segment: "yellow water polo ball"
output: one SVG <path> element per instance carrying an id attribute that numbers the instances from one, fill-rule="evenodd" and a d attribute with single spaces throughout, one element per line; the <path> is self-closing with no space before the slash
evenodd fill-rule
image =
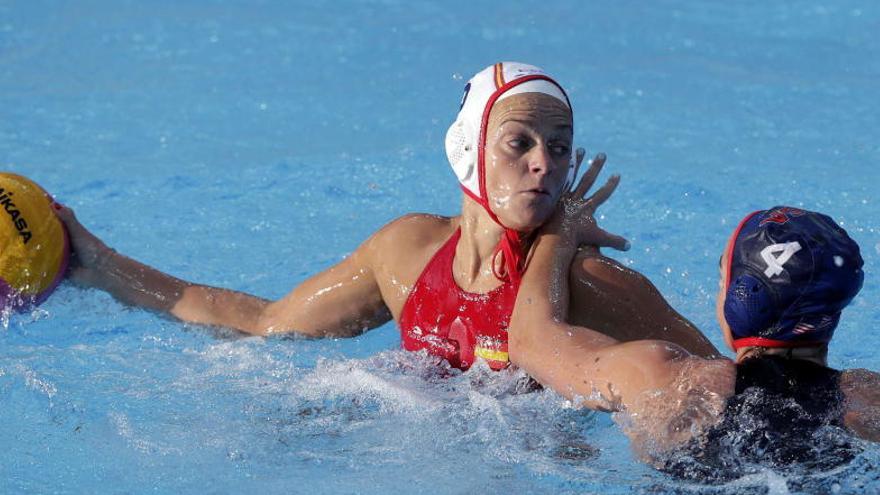
<path id="1" fill-rule="evenodd" d="M 10 173 L 0 172 L 0 309 L 19 308 L 41 303 L 51 293 L 64 277 L 69 257 L 69 243 L 65 227 L 53 211 L 54 203 L 49 194 L 38 185 L 25 177 Z"/>

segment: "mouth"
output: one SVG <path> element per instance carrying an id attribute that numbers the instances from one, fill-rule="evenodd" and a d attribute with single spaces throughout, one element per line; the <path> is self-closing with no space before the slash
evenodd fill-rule
<path id="1" fill-rule="evenodd" d="M 535 196 L 550 196 L 550 192 L 546 189 L 541 187 L 537 187 L 529 189 L 522 191 L 523 195 L 524 194 Z"/>

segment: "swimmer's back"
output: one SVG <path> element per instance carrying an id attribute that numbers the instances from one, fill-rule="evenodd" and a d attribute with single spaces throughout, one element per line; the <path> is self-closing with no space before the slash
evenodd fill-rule
<path id="1" fill-rule="evenodd" d="M 767 467 L 810 471 L 831 469 L 850 461 L 858 451 L 857 443 L 843 427 L 845 399 L 840 387 L 841 372 L 809 361 L 772 356 L 763 356 L 747 360 L 737 365 L 736 394 L 728 400 L 722 421 L 702 438 L 693 442 L 683 455 L 678 455 L 669 461 L 665 470 L 677 476 L 705 481 L 729 480 Z"/>
<path id="2" fill-rule="evenodd" d="M 748 359 L 737 365 L 736 393 L 737 397 L 754 388 L 768 394 L 792 401 L 798 405 L 816 425 L 824 423 L 833 424 L 841 424 L 843 397 L 839 387 L 841 373 L 837 370 L 802 359 L 788 359 L 777 356 L 764 356 L 759 358 Z M 801 427 L 805 424 L 791 425 L 777 420 L 776 429 Z"/>

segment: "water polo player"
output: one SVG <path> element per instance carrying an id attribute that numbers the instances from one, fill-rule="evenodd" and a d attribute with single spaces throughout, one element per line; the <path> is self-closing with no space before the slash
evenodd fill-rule
<path id="1" fill-rule="evenodd" d="M 569 204 L 537 240 L 529 272 L 525 275 L 511 327 L 511 346 L 538 355 L 555 350 L 559 357 L 546 367 L 513 354 L 537 380 L 597 408 L 627 412 L 629 433 L 642 453 L 651 456 L 690 443 L 690 455 L 663 462 L 666 470 L 706 479 L 741 475 L 749 463 L 779 467 L 801 462 L 808 468 L 833 466 L 851 458 L 854 447 L 840 433 L 845 429 L 865 439 L 880 441 L 880 375 L 866 370 L 837 371 L 826 366 L 827 348 L 843 310 L 860 290 L 864 277 L 859 246 L 828 216 L 795 208 L 777 207 L 748 215 L 732 235 L 722 255 L 718 318 L 726 341 L 736 353 L 736 361 L 701 359 L 671 343 L 655 341 L 620 342 L 591 330 L 562 323 L 567 301 L 552 284 L 552 274 L 568 266 L 581 239 L 576 232 L 590 230 L 590 200 L 579 201 L 582 191 L 565 201 Z"/>
<path id="2" fill-rule="evenodd" d="M 867 370 L 836 370 L 827 366 L 828 347 L 844 309 L 862 288 L 864 276 L 859 245 L 827 215 L 796 208 L 780 206 L 746 215 L 732 235 L 721 258 L 717 316 L 725 341 L 736 354 L 737 369 L 734 396 L 728 401 L 724 420 L 695 445 L 703 468 L 696 473 L 717 476 L 719 459 L 731 475 L 744 474 L 748 463 L 783 467 L 797 462 L 809 469 L 828 469 L 849 460 L 858 447 L 839 433 L 844 428 L 864 439 L 880 442 L 880 375 Z M 735 453 L 718 452 L 718 445 L 739 445 Z M 747 428 L 751 424 L 763 424 L 762 429 Z"/>
<path id="3" fill-rule="evenodd" d="M 583 151 L 572 157 L 573 117 L 570 102 L 562 87 L 538 67 L 516 63 L 498 63 L 476 74 L 466 85 L 458 117 L 447 133 L 447 155 L 464 192 L 461 215 L 450 218 L 424 214 L 408 214 L 382 227 L 342 262 L 304 281 L 285 297 L 273 302 L 243 293 L 186 282 L 160 272 L 114 252 L 79 224 L 70 210 L 60 212 L 70 232 L 75 256 L 72 277 L 81 283 L 106 290 L 122 302 L 168 313 L 187 322 L 227 327 L 260 336 L 293 332 L 311 337 L 353 336 L 394 319 L 400 328 L 403 348 L 439 356 L 462 370 L 481 360 L 496 370 L 518 362 L 508 340 L 507 329 L 534 232 L 553 215 L 557 201 L 583 158 Z M 570 272 L 558 276 L 573 281 L 568 319 L 573 324 L 590 327 L 624 341 L 649 338 L 669 340 L 698 355 L 709 356 L 718 352 L 696 328 L 671 308 L 646 278 L 607 258 L 594 255 L 573 265 Z M 623 249 L 626 241 L 594 227 L 584 242 Z M 609 195 L 615 181 L 598 194 Z"/>

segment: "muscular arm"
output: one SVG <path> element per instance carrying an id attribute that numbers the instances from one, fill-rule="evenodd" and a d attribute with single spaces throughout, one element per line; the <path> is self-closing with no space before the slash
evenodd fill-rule
<path id="1" fill-rule="evenodd" d="M 558 235 L 542 235 L 536 242 L 533 256 L 519 291 L 510 326 L 510 361 L 524 368 L 539 381 L 569 398 L 578 397 L 587 399 L 586 404 L 591 407 L 618 409 L 634 402 L 635 398 L 646 390 L 657 389 L 667 385 L 681 367 L 680 363 L 693 356 L 684 349 L 673 343 L 657 340 L 643 340 L 625 343 L 590 328 L 566 323 L 565 315 L 569 314 L 567 293 L 569 285 L 566 271 L 576 250 Z"/>
<path id="2" fill-rule="evenodd" d="M 523 277 L 509 327 L 509 353 L 511 362 L 522 367 L 540 382 L 569 398 L 582 397 L 587 406 L 600 409 L 625 410 L 642 420 L 650 419 L 650 408 L 644 397 L 657 397 L 659 392 L 671 404 L 684 393 L 697 396 L 701 390 L 714 387 L 717 393 L 706 402 L 720 411 L 721 394 L 732 394 L 733 383 L 732 363 L 721 361 L 715 372 L 710 361 L 692 355 L 680 345 L 660 340 L 643 340 L 624 343 L 591 327 L 569 324 L 571 320 L 581 323 L 589 319 L 588 309 L 581 306 L 570 312 L 570 300 L 579 298 L 568 290 L 572 278 L 578 281 L 575 286 L 592 288 L 591 282 L 601 283 L 626 302 L 622 306 L 612 302 L 600 305 L 596 310 L 605 311 L 606 318 L 596 322 L 623 326 L 611 329 L 619 335 L 651 335 L 650 331 L 630 330 L 631 314 L 658 309 L 646 304 L 662 302 L 662 307 L 669 308 L 644 277 L 635 278 L 636 273 L 608 265 L 583 264 L 572 274 L 571 266 L 579 245 L 590 244 L 623 247 L 627 244 L 624 239 L 604 231 L 596 225 L 593 215 L 596 208 L 609 198 L 620 178 L 613 177 L 588 198 L 588 192 L 604 164 L 604 155 L 598 155 L 575 189 L 565 193 L 554 217 L 543 228 L 534 245 L 529 268 Z M 693 379 L 685 375 L 684 369 L 690 369 Z M 611 266 L 612 270 L 596 270 L 604 266 Z M 594 293 L 604 293 L 599 286 Z M 708 385 L 700 381 L 709 377 Z"/>
<path id="3" fill-rule="evenodd" d="M 694 355 L 707 358 L 719 357 L 719 352 L 705 336 L 690 322 L 671 307 L 656 288 L 645 276 L 626 267 L 614 260 L 601 255 L 595 247 L 581 249 L 570 270 L 570 304 L 567 321 L 572 324 L 591 328 L 621 341 L 653 339 L 675 343 Z"/>
<path id="4" fill-rule="evenodd" d="M 350 336 L 382 324 L 392 317 L 384 303 L 372 270 L 373 255 L 371 238 L 349 257 L 333 267 L 308 279 L 279 301 L 273 302 L 249 294 L 192 283 L 171 276 L 115 252 L 80 225 L 71 211 L 66 209 L 58 213 L 68 228 L 77 262 L 72 272 L 73 281 L 104 290 L 124 303 L 166 313 L 187 322 L 225 327 L 252 334 L 263 335 L 292 332 L 310 336 Z"/>
<path id="5" fill-rule="evenodd" d="M 556 235 L 544 235 L 538 238 L 530 266 L 522 281 L 511 322 L 509 349 L 511 362 L 523 368 L 538 381 L 566 397 L 580 399 L 588 407 L 601 410 L 626 411 L 632 421 L 628 433 L 638 446 L 650 445 L 663 450 L 680 444 L 719 418 L 726 398 L 732 395 L 735 375 L 733 364 L 726 360 L 710 361 L 694 356 L 675 344 L 653 339 L 623 343 L 591 329 L 566 323 L 569 263 L 575 250 Z"/>

